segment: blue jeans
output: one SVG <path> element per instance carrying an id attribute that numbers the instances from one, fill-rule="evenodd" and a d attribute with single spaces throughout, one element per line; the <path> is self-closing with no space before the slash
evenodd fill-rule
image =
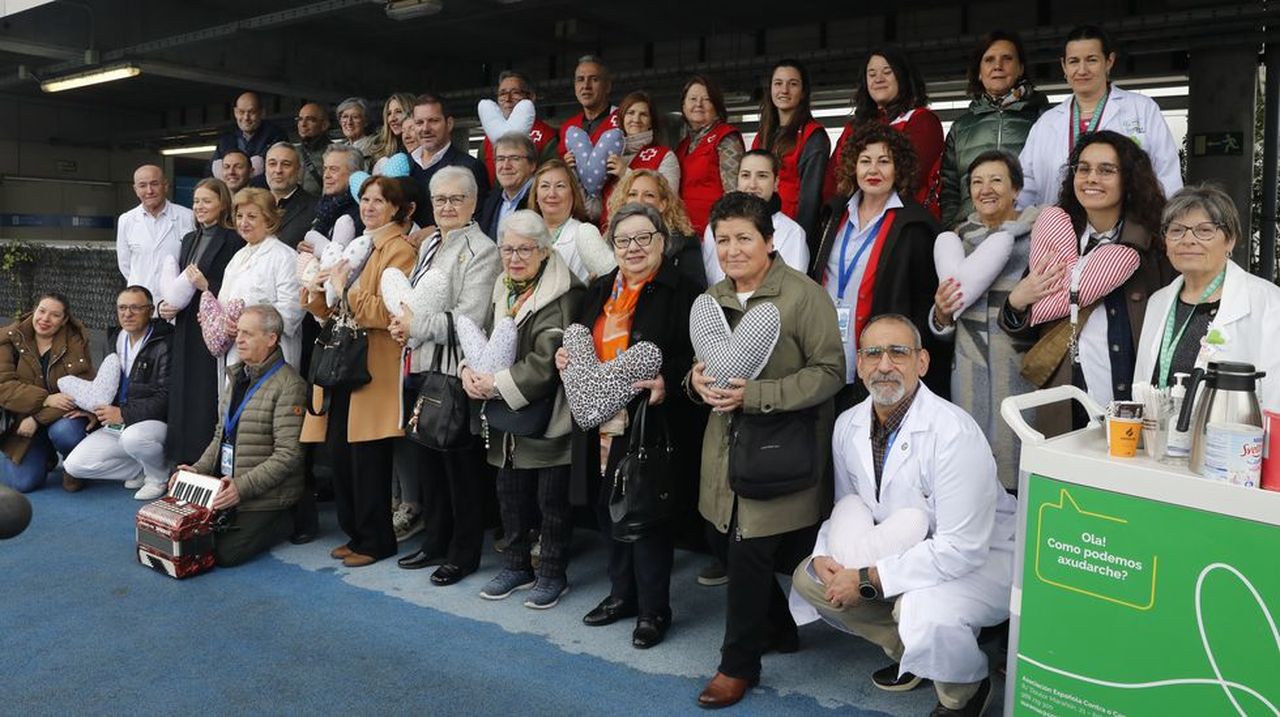
<path id="1" fill-rule="evenodd" d="M 40 426 L 30 441 L 28 449 L 20 463 L 15 464 L 6 455 L 0 455 L 0 481 L 20 492 L 26 493 L 40 488 L 46 480 L 48 461 L 53 450 L 65 458 L 85 436 L 88 422 L 87 418 L 62 418 L 47 426 Z"/>

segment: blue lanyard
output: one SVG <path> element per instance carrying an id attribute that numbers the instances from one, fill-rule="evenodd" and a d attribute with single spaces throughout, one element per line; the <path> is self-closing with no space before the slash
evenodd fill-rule
<path id="1" fill-rule="evenodd" d="M 123 350 L 122 375 L 120 386 L 119 401 L 122 404 L 126 402 L 130 379 L 131 367 L 129 363 L 129 337 L 126 332 Z M 139 352 L 151 336 L 155 326 L 150 326 L 147 332 L 139 343 Z"/>
<path id="2" fill-rule="evenodd" d="M 239 405 L 234 412 L 228 415 L 224 423 L 223 440 L 227 440 L 234 431 L 246 406 L 251 398 L 261 386 L 266 381 L 286 363 L 282 358 L 266 372 L 246 391 Z"/>
<path id="3" fill-rule="evenodd" d="M 871 228 L 861 245 L 857 250 L 851 262 L 847 262 L 846 257 L 848 245 L 853 229 L 852 216 L 848 221 L 842 240 L 840 255 L 840 261 L 837 291 L 837 299 L 843 301 L 846 289 L 854 274 L 861 257 L 874 241 L 887 215 L 887 209 Z"/>

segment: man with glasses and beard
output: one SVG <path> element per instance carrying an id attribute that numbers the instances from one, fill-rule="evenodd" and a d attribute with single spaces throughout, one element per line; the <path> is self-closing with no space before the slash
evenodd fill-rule
<path id="1" fill-rule="evenodd" d="M 807 604 L 795 610 L 798 624 L 820 618 L 879 645 L 894 662 L 870 676 L 876 688 L 896 692 L 912 690 L 924 679 L 933 679 L 939 702 L 931 715 L 981 715 L 992 699 L 987 657 L 978 646 L 977 630 L 1008 620 L 1017 501 L 999 483 L 990 447 L 977 423 L 959 407 L 934 395 L 921 381 L 931 361 L 915 325 L 905 315 L 885 314 L 871 319 L 861 334 L 857 352 L 857 372 L 871 395 L 838 417 L 832 437 L 836 507 L 819 532 L 812 557 L 800 563 L 793 576 L 793 589 Z M 834 556 L 853 556 L 855 542 L 880 547 L 855 564 L 841 564 Z M 870 534 L 853 535 L 851 518 L 869 515 L 875 526 Z"/>

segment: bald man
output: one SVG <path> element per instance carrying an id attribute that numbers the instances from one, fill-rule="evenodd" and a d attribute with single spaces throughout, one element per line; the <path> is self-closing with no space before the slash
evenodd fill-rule
<path id="1" fill-rule="evenodd" d="M 301 107 L 296 118 L 297 131 L 300 141 L 296 144 L 301 162 L 301 187 L 315 198 L 323 193 L 323 158 L 325 150 L 330 144 L 328 133 L 330 126 L 329 112 L 325 106 L 317 103 L 307 103 Z"/>
<path id="2" fill-rule="evenodd" d="M 182 237 L 196 228 L 191 210 L 168 201 L 169 184 L 160 166 L 145 163 L 136 170 L 133 177 L 133 188 L 140 204 L 120 216 L 117 225 L 117 253 L 119 269 L 127 285 L 142 285 L 158 297 L 160 286 L 160 267 L 165 256 L 172 256 L 176 261 L 179 255 Z"/>
<path id="3" fill-rule="evenodd" d="M 260 97 L 254 92 L 248 91 L 243 93 L 237 98 L 233 110 L 236 127 L 228 130 L 219 136 L 211 164 L 211 170 L 214 176 L 225 180 L 223 158 L 228 153 L 234 150 L 242 151 L 250 163 L 253 178 L 259 176 L 264 172 L 266 151 L 276 142 L 287 141 L 287 135 L 278 127 L 263 120 L 263 111 Z"/>

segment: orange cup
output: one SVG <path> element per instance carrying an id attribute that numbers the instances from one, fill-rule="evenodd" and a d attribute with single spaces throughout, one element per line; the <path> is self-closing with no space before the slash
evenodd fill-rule
<path id="1" fill-rule="evenodd" d="M 1131 458 L 1136 455 L 1139 441 L 1142 431 L 1142 418 L 1123 418 L 1111 416 L 1107 419 L 1109 442 L 1109 454 L 1114 457 Z"/>

